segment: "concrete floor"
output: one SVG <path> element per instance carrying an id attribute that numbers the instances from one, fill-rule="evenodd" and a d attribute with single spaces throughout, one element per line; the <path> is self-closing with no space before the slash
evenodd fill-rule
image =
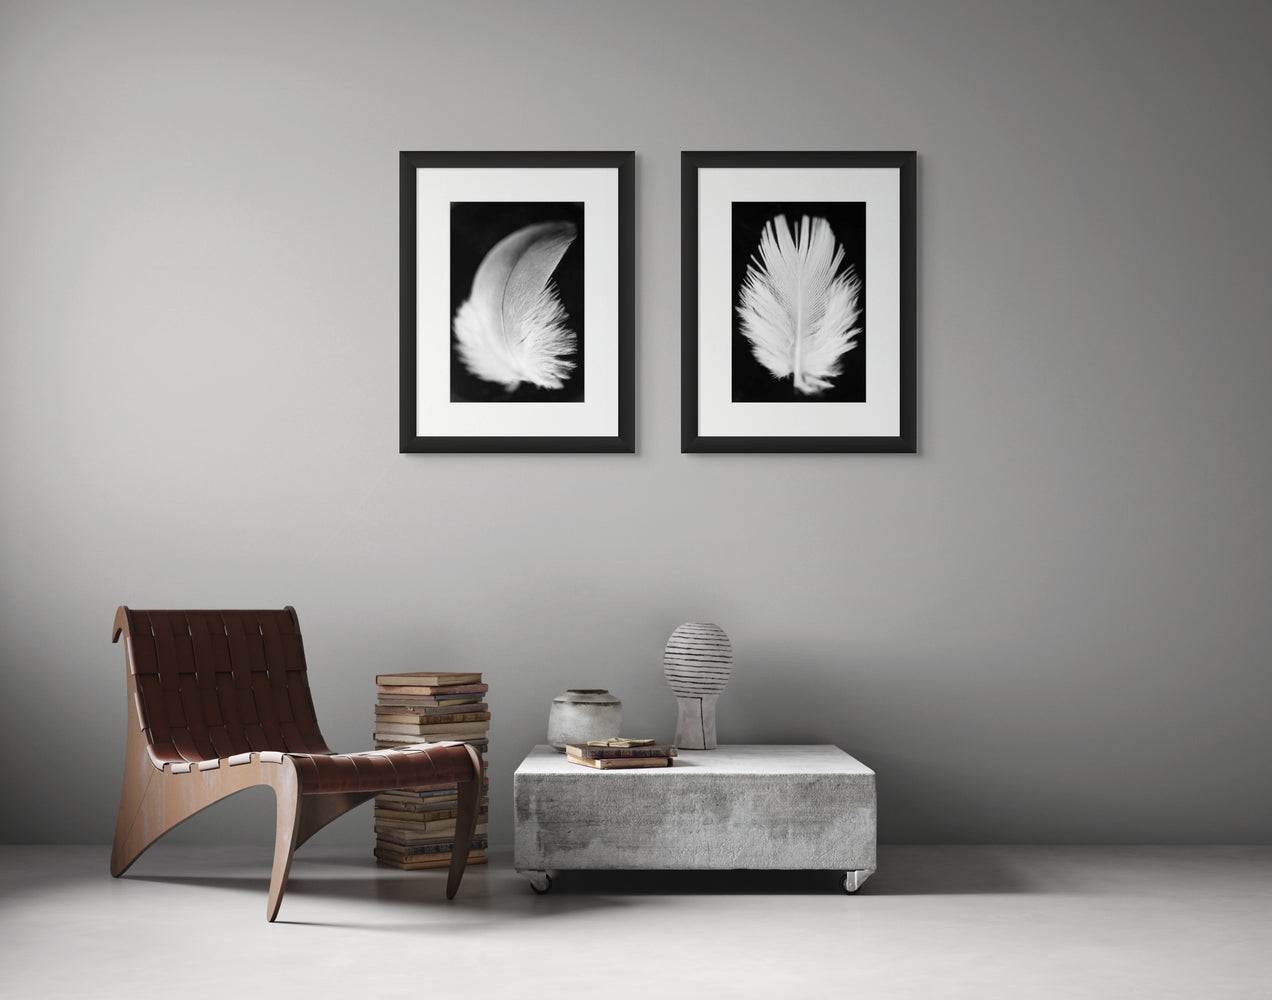
<path id="1" fill-rule="evenodd" d="M 471 868 L 455 902 L 444 902 L 442 873 L 404 873 L 376 867 L 366 851 L 313 846 L 299 854 L 277 924 L 264 922 L 269 853 L 263 848 L 198 848 L 157 844 L 123 879 L 109 878 L 105 847 L 0 847 L 0 997 L 285 999 L 289 997 L 602 998 L 751 997 L 986 998 L 1189 998 L 1272 998 L 1272 848 L 893 847 L 880 849 L 880 870 L 855 897 L 840 893 L 836 875 L 823 873 L 565 873 L 546 896 L 535 896 L 499 851 L 489 866 Z"/>

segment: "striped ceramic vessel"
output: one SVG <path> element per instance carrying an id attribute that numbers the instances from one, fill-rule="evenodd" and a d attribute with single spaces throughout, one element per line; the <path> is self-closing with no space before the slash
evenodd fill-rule
<path id="1" fill-rule="evenodd" d="M 709 623 L 686 623 L 677 628 L 668 639 L 664 655 L 664 672 L 679 705 L 675 746 L 686 749 L 714 749 L 716 745 L 715 713 L 716 699 L 728 682 L 732 666 L 732 649 L 727 635 L 719 626 Z"/>
<path id="2" fill-rule="evenodd" d="M 666 645 L 664 656 L 664 671 L 669 684 L 676 696 L 697 697 L 707 694 L 720 694 L 730 678 L 733 655 L 728 635 L 719 626 L 709 623 L 685 623 L 674 630 Z"/>

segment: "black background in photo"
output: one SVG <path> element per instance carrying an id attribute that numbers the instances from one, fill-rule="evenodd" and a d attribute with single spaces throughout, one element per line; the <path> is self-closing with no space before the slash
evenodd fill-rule
<path id="1" fill-rule="evenodd" d="M 450 214 L 450 359 L 451 402 L 578 402 L 584 399 L 584 332 L 582 323 L 584 296 L 584 203 L 522 202 L 452 202 Z M 573 222 L 578 233 L 557 267 L 551 279 L 567 315 L 564 323 L 577 335 L 576 352 L 567 359 L 575 364 L 561 389 L 551 390 L 523 382 L 511 393 L 501 384 L 475 377 L 461 361 L 453 331 L 454 316 L 469 297 L 475 272 L 489 251 L 503 238 L 527 225 L 553 221 Z"/>
<path id="2" fill-rule="evenodd" d="M 864 202 L 733 202 L 732 207 L 732 401 L 740 402 L 864 402 L 866 398 L 866 363 L 867 339 L 865 277 L 866 223 Z M 841 357 L 842 374 L 833 379 L 832 387 L 816 395 L 805 395 L 796 391 L 791 377 L 778 379 L 754 357 L 750 343 L 742 334 L 738 308 L 741 303 L 741 289 L 753 256 L 758 260 L 761 235 L 766 224 L 779 214 L 784 215 L 792 233 L 802 216 L 826 218 L 845 254 L 840 266 L 841 274 L 852 264 L 862 285 L 858 300 L 860 312 L 856 325 L 862 330 L 855 338 L 857 346 Z"/>

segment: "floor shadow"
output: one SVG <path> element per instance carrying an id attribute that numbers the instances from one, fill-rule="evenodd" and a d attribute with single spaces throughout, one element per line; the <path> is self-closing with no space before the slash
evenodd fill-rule
<path id="1" fill-rule="evenodd" d="M 327 902 L 374 903 L 402 907 L 394 912 L 412 914 L 414 907 L 429 906 L 426 921 L 405 919 L 402 928 L 424 923 L 436 932 L 434 904 L 445 906 L 447 915 L 500 919 L 547 918 L 599 911 L 612 915 L 632 904 L 620 898 L 601 898 L 588 894 L 535 894 L 525 879 L 502 870 L 482 873 L 484 877 L 465 882 L 454 900 L 445 900 L 446 871 L 405 873 L 380 867 L 364 875 L 325 876 L 293 875 L 288 881 L 282 907 L 283 915 L 307 898 Z M 124 880 L 208 889 L 232 890 L 258 896 L 263 901 L 269 890 L 269 876 L 160 874 L 124 875 Z M 380 920 L 359 923 L 346 921 L 294 920 L 281 915 L 276 923 L 356 929 L 384 928 L 386 921 Z M 471 933 L 471 923 L 456 923 L 440 932 Z M 330 867 L 350 868 L 347 857 L 342 865 L 337 861 L 329 862 Z"/>
<path id="2" fill-rule="evenodd" d="M 868 878 L 855 895 L 963 895 L 1019 893 L 1040 891 L 1041 886 L 1022 869 L 1009 867 L 993 850 L 964 847 L 884 847 L 879 848 L 878 870 Z M 584 871 L 562 871 L 554 877 L 550 894 L 595 894 L 660 895 L 697 894 L 734 895 L 818 895 L 843 893 L 844 872 L 812 870 L 782 871 L 737 870 L 713 871 L 636 871 L 630 870 Z"/>
<path id="3" fill-rule="evenodd" d="M 173 875 L 136 875 L 129 873 L 120 877 L 121 882 L 148 882 L 175 885 L 246 891 L 256 891 L 269 892 L 269 877 L 219 876 Z M 293 888 L 289 881 L 288 889 Z"/>
<path id="4" fill-rule="evenodd" d="M 622 908 L 622 896 L 699 894 L 708 895 L 831 895 L 843 893 L 843 872 L 806 870 L 567 870 L 556 873 L 549 893 L 535 895 L 526 880 L 507 871 L 503 865 L 472 867 L 453 905 L 507 914 L 546 914 Z M 1013 867 L 992 847 L 880 846 L 878 869 L 859 889 L 857 895 L 963 895 L 1041 892 L 1044 887 L 1020 865 Z M 318 854 L 297 860 L 286 895 L 413 904 L 444 896 L 445 870 L 406 873 L 376 865 L 363 872 L 352 866 L 349 854 Z M 262 863 L 262 875 L 202 874 L 126 874 L 124 879 L 266 894 L 269 883 L 267 862 Z"/>
<path id="5" fill-rule="evenodd" d="M 645 895 L 817 895 L 841 893 L 843 873 L 822 871 L 692 870 L 571 870 L 554 874 L 549 896 L 600 894 Z"/>
<path id="6" fill-rule="evenodd" d="M 954 895 L 1011 894 L 1039 891 L 1039 886 L 1019 869 L 1008 867 L 1000 857 L 994 858 L 993 850 L 971 847 L 881 846 L 878 851 L 878 869 L 858 892 L 873 895 Z"/>

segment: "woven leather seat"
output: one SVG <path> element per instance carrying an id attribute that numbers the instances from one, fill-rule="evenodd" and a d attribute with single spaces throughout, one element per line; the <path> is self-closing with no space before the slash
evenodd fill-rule
<path id="1" fill-rule="evenodd" d="M 334 755 L 323 740 L 311 699 L 301 635 L 294 609 L 251 611 L 135 611 L 121 605 L 116 614 L 111 641 L 125 637 L 129 720 L 124 782 L 111 859 L 111 875 L 120 876 L 148 846 L 173 827 L 225 796 L 260 784 L 275 788 L 278 806 L 274 861 L 266 915 L 271 922 L 278 913 L 294 850 L 325 824 L 382 790 L 456 784 L 458 791 L 456 834 L 446 894 L 452 899 L 461 881 L 475 825 L 483 776 L 480 754 L 462 742 L 419 744 L 396 749 Z"/>

